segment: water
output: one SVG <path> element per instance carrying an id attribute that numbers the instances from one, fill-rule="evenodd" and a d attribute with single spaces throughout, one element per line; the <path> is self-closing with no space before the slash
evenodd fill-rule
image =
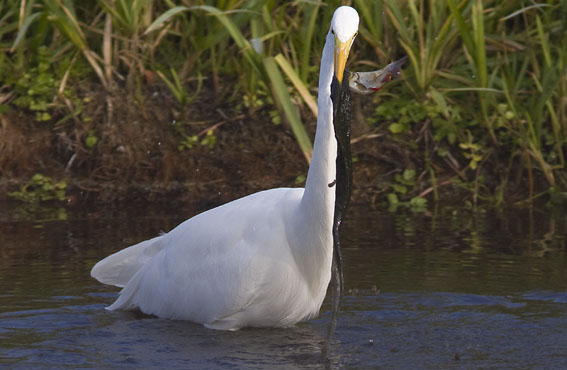
<path id="1" fill-rule="evenodd" d="M 103 309 L 117 297 L 117 289 L 99 284 L 89 276 L 90 269 L 96 261 L 116 250 L 170 229 L 194 212 L 166 207 L 139 209 L 85 211 L 58 209 L 29 215 L 16 209 L 0 208 L 0 368 L 98 368 L 102 367 L 163 368 L 279 369 L 308 368 L 431 368 L 511 368 L 546 369 L 567 367 L 567 216 L 563 213 L 515 210 L 497 213 L 476 213 L 446 207 L 428 214 L 392 213 L 369 210 L 366 205 L 349 209 L 343 232 L 343 251 L 345 271 L 345 296 L 328 357 L 322 358 L 329 315 L 327 302 L 319 318 L 288 329 L 247 329 L 236 332 L 221 332 L 207 329 L 192 323 L 166 320 L 136 313 L 108 312 Z"/>

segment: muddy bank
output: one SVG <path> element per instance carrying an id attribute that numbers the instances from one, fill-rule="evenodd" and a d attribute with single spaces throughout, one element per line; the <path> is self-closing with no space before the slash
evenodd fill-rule
<path id="1" fill-rule="evenodd" d="M 76 197 L 94 199 L 101 201 L 133 200 L 148 201 L 176 198 L 187 199 L 195 192 L 207 192 L 221 202 L 232 196 L 227 191 L 242 193 L 261 188 L 293 184 L 296 178 L 308 169 L 289 130 L 284 127 L 271 124 L 266 109 L 249 112 L 240 111 L 234 106 L 222 105 L 210 94 L 203 93 L 198 100 L 184 108 L 175 103 L 166 92 L 157 87 L 146 92 L 142 105 L 125 94 L 84 93 L 82 98 L 88 102 L 80 116 L 58 125 L 35 122 L 32 115 L 25 112 L 11 112 L 1 117 L 0 160 L 3 196 L 29 180 L 33 174 L 40 173 L 57 180 L 64 179 L 68 185 L 68 192 Z M 209 145 L 200 144 L 209 130 L 215 141 Z M 192 148 L 181 146 L 196 134 L 198 139 Z"/>
<path id="2" fill-rule="evenodd" d="M 302 186 L 308 167 L 289 128 L 285 123 L 277 125 L 272 123 L 274 107 L 269 106 L 253 109 L 246 108 L 242 103 L 242 97 L 216 93 L 212 90 L 201 92 L 198 98 L 186 107 L 180 107 L 163 87 L 155 85 L 145 92 L 141 102 L 122 92 L 109 94 L 94 86 L 86 86 L 78 94 L 84 105 L 79 113 L 69 117 L 69 112 L 76 108 L 63 104 L 52 122 L 35 122 L 32 114 L 14 111 L 1 115 L 0 156 L 1 189 L 2 199 L 28 181 L 33 174 L 40 173 L 55 180 L 66 180 L 69 202 L 142 202 L 165 201 L 202 202 L 204 207 L 219 204 L 258 190 L 284 186 Z M 373 97 L 355 97 L 352 125 L 352 150 L 354 158 L 354 181 L 353 202 L 377 203 L 385 200 L 396 175 L 408 168 L 416 169 L 416 183 L 409 187 L 408 197 L 420 195 L 432 199 L 433 187 L 426 172 L 419 141 L 412 152 L 405 141 L 391 137 L 385 125 L 369 128 L 364 119 L 374 110 L 376 102 Z M 449 181 L 456 175 L 441 161 L 435 165 L 440 199 L 470 198 L 470 193 Z M 312 138 L 315 131 L 315 118 L 306 111 L 301 114 Z M 521 188 L 521 177 L 515 186 Z"/>

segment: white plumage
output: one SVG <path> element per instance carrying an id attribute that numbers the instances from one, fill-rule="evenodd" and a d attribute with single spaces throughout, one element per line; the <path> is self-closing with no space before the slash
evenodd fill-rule
<path id="1" fill-rule="evenodd" d="M 320 74 L 318 105 L 319 112 L 313 155 L 307 178 L 306 188 L 278 188 L 255 193 L 197 215 L 184 222 L 168 233 L 129 247 L 102 260 L 93 267 L 91 275 L 101 282 L 123 288 L 118 299 L 107 309 L 139 309 L 143 312 L 161 317 L 194 321 L 210 328 L 236 330 L 243 327 L 285 327 L 316 316 L 324 299 L 331 275 L 333 241 L 332 230 L 335 196 L 335 188 L 328 185 L 335 180 L 337 148 L 332 119 L 332 103 L 330 97 L 330 86 L 334 73 L 342 79 L 345 61 L 357 31 L 359 18 L 355 10 L 349 7 L 340 7 L 335 11 L 323 51 Z"/>

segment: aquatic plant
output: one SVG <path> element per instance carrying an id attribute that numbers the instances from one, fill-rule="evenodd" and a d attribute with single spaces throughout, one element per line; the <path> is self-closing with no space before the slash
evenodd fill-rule
<path id="1" fill-rule="evenodd" d="M 24 202 L 35 204 L 47 201 L 64 201 L 66 198 L 65 194 L 67 186 L 66 182 L 62 180 L 56 181 L 49 177 L 39 173 L 37 173 L 25 184 L 21 186 L 19 190 L 8 194 L 9 196 Z"/>

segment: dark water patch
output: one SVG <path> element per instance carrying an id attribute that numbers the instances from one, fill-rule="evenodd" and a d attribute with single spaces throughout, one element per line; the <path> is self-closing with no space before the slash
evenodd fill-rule
<path id="1" fill-rule="evenodd" d="M 563 368 L 567 365 L 567 218 L 560 212 L 549 214 L 524 211 L 473 213 L 464 210 L 445 209 L 427 214 L 399 214 L 372 212 L 356 207 L 350 209 L 345 220 L 342 240 L 345 272 L 345 294 L 328 358 L 321 358 L 329 316 L 329 302 L 325 303 L 319 318 L 288 329 L 247 329 L 236 332 L 217 332 L 189 322 L 165 320 L 137 313 L 109 312 L 103 309 L 116 298 L 118 289 L 99 284 L 89 276 L 90 267 L 101 258 L 121 248 L 171 229 L 192 213 L 185 209 L 153 208 L 121 211 L 111 210 L 70 213 L 65 220 L 36 221 L 0 211 L 0 237 L 3 243 L 0 249 L 0 365 L 12 368 L 108 367 L 153 368 L 245 368 L 249 369 L 332 368 Z"/>

